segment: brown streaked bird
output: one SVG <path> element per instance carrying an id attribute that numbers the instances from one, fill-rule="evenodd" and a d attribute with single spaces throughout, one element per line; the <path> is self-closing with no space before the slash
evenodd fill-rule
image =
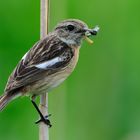
<path id="1" fill-rule="evenodd" d="M 89 29 L 87 25 L 83 22 L 79 20 L 75 19 L 69 19 L 59 23 L 55 28 L 53 32 L 49 33 L 45 38 L 37 42 L 23 57 L 18 64 L 15 69 L 10 76 L 7 83 L 4 93 L 0 98 L 0 111 L 11 101 L 16 98 L 20 96 L 28 95 L 32 97 L 31 98 L 33 104 L 36 108 L 40 115 L 41 119 L 40 121 L 42 121 L 47 124 L 51 125 L 49 120 L 45 117 L 42 115 L 37 106 L 35 103 L 35 97 L 41 94 L 48 92 L 59 85 L 60 84 L 71 74 L 75 67 L 78 61 L 79 54 L 79 50 L 83 39 L 85 39 L 89 42 L 92 43 L 92 42 L 88 37 L 92 35 L 96 35 L 99 29 L 99 27 L 95 27 L 94 29 Z"/>

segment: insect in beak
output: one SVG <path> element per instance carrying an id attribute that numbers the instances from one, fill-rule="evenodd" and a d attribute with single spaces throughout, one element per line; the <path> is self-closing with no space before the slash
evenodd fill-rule
<path id="1" fill-rule="evenodd" d="M 90 29 L 86 29 L 85 36 L 84 37 L 86 41 L 90 44 L 93 44 L 93 41 L 88 37 L 92 35 L 94 36 L 97 35 L 98 32 L 100 28 L 99 27 L 99 26 L 94 27 L 96 28 Z"/>

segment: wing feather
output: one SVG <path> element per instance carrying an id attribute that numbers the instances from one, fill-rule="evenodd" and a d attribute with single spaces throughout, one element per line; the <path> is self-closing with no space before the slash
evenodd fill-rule
<path id="1" fill-rule="evenodd" d="M 20 89 L 37 81 L 43 78 L 44 78 L 44 76 L 52 74 L 63 68 L 68 65 L 73 56 L 73 50 L 66 44 L 60 40 L 56 36 L 52 35 L 51 37 L 51 35 L 38 42 L 26 53 L 13 72 L 9 78 L 7 85 L 5 89 L 6 92 L 10 92 L 11 91 Z"/>

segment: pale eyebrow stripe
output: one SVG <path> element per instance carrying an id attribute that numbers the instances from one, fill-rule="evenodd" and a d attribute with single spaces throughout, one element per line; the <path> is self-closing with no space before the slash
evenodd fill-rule
<path id="1" fill-rule="evenodd" d="M 38 64 L 34 66 L 40 69 L 47 69 L 47 68 L 52 66 L 59 62 L 60 62 L 64 61 L 61 59 L 63 58 L 57 57 L 53 59 L 39 64 Z"/>

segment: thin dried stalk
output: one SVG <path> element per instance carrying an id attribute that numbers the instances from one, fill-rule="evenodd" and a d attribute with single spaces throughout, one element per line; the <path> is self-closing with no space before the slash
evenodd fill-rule
<path id="1" fill-rule="evenodd" d="M 43 38 L 47 35 L 48 31 L 49 14 L 49 0 L 41 0 L 41 7 L 40 11 L 41 9 L 40 22 L 41 22 L 40 25 L 40 36 L 41 40 Z M 44 116 L 47 115 L 48 115 L 48 95 L 47 93 L 43 93 L 45 94 L 41 95 L 40 100 L 40 109 Z M 43 123 L 40 123 L 39 128 L 39 140 L 49 140 L 49 129 L 47 125 Z"/>

